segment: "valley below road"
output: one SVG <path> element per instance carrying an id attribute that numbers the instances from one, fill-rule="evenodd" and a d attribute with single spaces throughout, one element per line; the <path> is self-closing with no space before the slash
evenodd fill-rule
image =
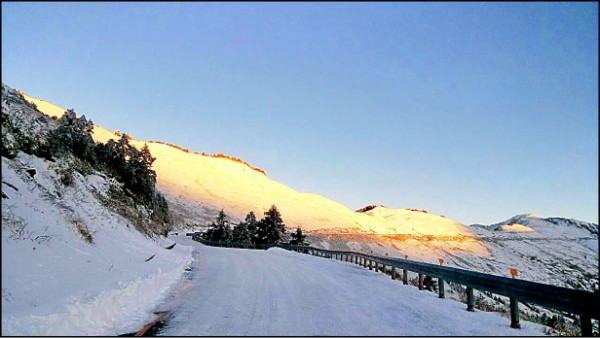
<path id="1" fill-rule="evenodd" d="M 409 335 L 544 335 L 544 325 L 521 321 L 522 329 L 511 329 L 509 318 L 499 313 L 467 312 L 465 304 L 449 299 L 439 299 L 436 294 L 419 290 L 379 273 L 362 268 L 349 262 L 336 261 L 275 248 L 267 250 L 254 250 L 208 247 L 181 235 L 173 238 L 179 244 L 192 246 L 194 261 L 179 283 L 157 310 L 170 312 L 164 323 L 154 334 L 171 336 L 202 335 L 220 336 L 227 335 L 265 335 L 330 335 L 334 336 Z"/>

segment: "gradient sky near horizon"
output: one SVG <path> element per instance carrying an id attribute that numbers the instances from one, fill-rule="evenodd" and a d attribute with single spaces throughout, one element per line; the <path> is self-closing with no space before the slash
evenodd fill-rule
<path id="1" fill-rule="evenodd" d="M 265 170 L 268 176 L 300 191 L 320 194 L 355 209 L 374 203 L 396 208 L 420 208 L 467 223 L 495 223 L 524 212 L 598 222 L 598 3 L 96 3 L 28 3 L 2 2 L 2 83 L 66 108 L 72 108 L 105 128 L 129 133 L 137 139 L 166 141 L 195 151 L 233 155 Z"/>

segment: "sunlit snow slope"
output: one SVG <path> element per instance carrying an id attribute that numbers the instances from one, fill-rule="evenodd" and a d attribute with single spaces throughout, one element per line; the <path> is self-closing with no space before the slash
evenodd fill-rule
<path id="1" fill-rule="evenodd" d="M 471 236 L 470 228 L 460 223 L 445 217 L 406 209 L 391 209 L 380 207 L 364 212 L 356 212 L 336 202 L 319 195 L 299 192 L 274 180 L 242 163 L 223 158 L 218 158 L 187 152 L 165 144 L 153 142 L 147 142 L 152 154 L 156 157 L 153 168 L 157 173 L 157 186 L 170 197 L 177 197 L 215 209 L 223 209 L 235 218 L 242 219 L 251 210 L 259 217 L 273 204 L 277 205 L 288 228 L 302 227 L 305 231 L 331 229 L 340 232 L 360 232 L 384 234 L 398 234 Z M 24 94 L 25 99 L 36 104 L 39 110 L 48 115 L 59 117 L 64 113 L 64 109 Z M 109 139 L 119 139 L 115 134 L 95 124 L 94 139 L 98 142 L 105 142 Z M 140 148 L 144 145 L 144 141 L 132 140 L 131 143 Z M 482 255 L 481 246 L 476 246 Z"/>

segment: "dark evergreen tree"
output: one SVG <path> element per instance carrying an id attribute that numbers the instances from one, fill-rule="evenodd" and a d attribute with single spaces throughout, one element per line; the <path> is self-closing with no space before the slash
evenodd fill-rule
<path id="1" fill-rule="evenodd" d="M 95 153 L 95 143 L 91 135 L 93 128 L 93 123 L 90 119 L 89 121 L 83 116 L 77 118 L 74 110 L 71 109 L 66 111 L 64 115 L 59 120 L 60 126 L 49 133 L 49 139 L 51 154 L 58 156 L 63 156 L 66 154 L 71 153 L 75 156 L 90 163 L 90 164 L 95 165 L 97 161 Z"/>
<path id="2" fill-rule="evenodd" d="M 222 209 L 219 213 L 216 219 L 216 222 L 210 223 L 208 231 L 206 231 L 204 235 L 204 239 L 214 241 L 232 241 L 232 231 L 229 225 L 228 218 Z"/>
<path id="3" fill-rule="evenodd" d="M 271 244 L 279 242 L 283 233 L 285 233 L 285 225 L 277 208 L 275 205 L 272 205 L 270 209 L 265 213 L 265 217 L 257 223 L 256 233 L 254 239 L 256 244 Z"/>
<path id="4" fill-rule="evenodd" d="M 250 237 L 250 241 L 254 243 L 254 238 L 256 233 L 257 221 L 254 212 L 250 211 L 246 216 L 245 219 L 244 224 L 245 222 Z"/>
<path id="5" fill-rule="evenodd" d="M 246 243 L 251 242 L 251 235 L 245 222 L 241 222 L 233 228 L 232 233 L 232 241 L 237 242 L 242 242 Z"/>
<path id="6" fill-rule="evenodd" d="M 306 235 L 303 235 L 302 231 L 300 227 L 298 227 L 296 231 L 290 234 L 292 239 L 290 240 L 290 244 L 293 245 L 299 245 L 303 246 L 308 244 L 305 242 Z"/>

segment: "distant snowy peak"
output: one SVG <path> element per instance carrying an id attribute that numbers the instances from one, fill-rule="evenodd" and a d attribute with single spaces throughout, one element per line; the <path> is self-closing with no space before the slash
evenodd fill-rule
<path id="1" fill-rule="evenodd" d="M 572 219 L 556 217 L 549 217 L 545 218 L 535 214 L 519 214 L 505 221 L 485 226 L 478 224 L 470 225 L 473 227 L 482 228 L 493 231 L 522 232 L 537 232 L 549 236 L 585 237 L 594 236 L 598 237 L 598 224 Z"/>

